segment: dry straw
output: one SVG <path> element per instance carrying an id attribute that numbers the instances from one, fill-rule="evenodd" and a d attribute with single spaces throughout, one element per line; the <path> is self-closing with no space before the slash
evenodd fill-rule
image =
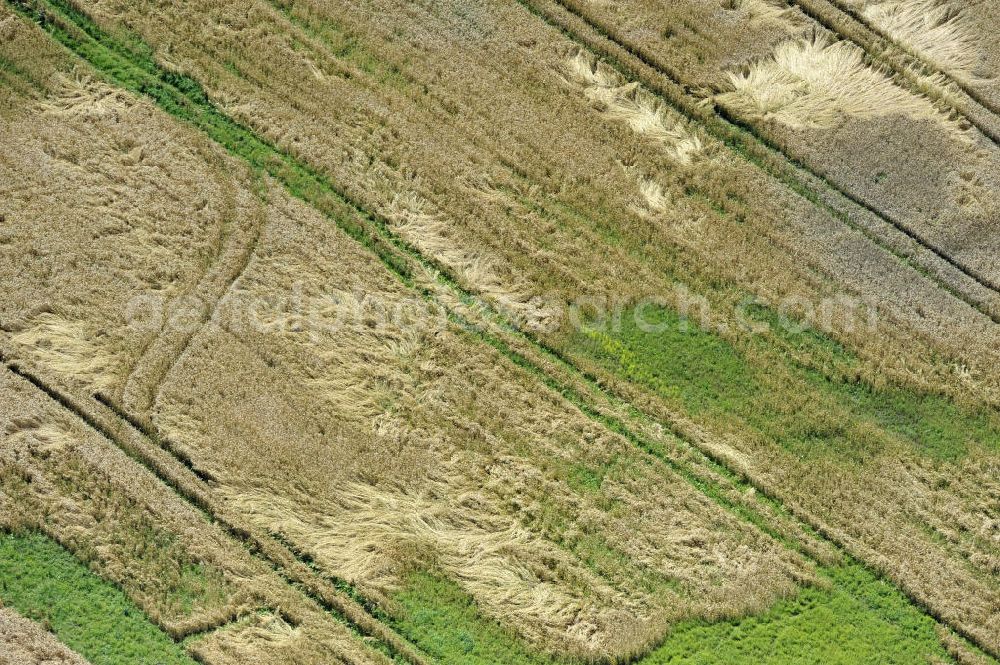
<path id="1" fill-rule="evenodd" d="M 67 320 L 53 313 L 42 313 L 34 318 L 24 329 L 13 336 L 12 341 L 41 366 L 55 370 L 64 375 L 86 383 L 94 389 L 109 388 L 115 377 L 115 359 L 94 340 L 96 336 L 81 323 Z"/>
<path id="2" fill-rule="evenodd" d="M 777 45 L 771 57 L 750 65 L 742 72 L 729 74 L 733 91 L 718 96 L 720 102 L 748 115 L 770 118 L 793 127 L 832 127 L 846 117 L 873 118 L 898 114 L 918 118 L 942 117 L 927 99 L 914 95 L 893 83 L 886 73 L 865 64 L 863 51 L 853 44 L 844 41 L 832 42 L 825 35 L 789 40 Z"/>
<path id="3" fill-rule="evenodd" d="M 980 60 L 979 45 L 973 33 L 962 16 L 961 8 L 951 3 L 938 0 L 901 0 L 879 1 L 851 0 L 851 4 L 860 8 L 867 19 L 897 42 L 947 72 L 967 78 L 975 78 L 974 71 Z"/>
<path id="4" fill-rule="evenodd" d="M 595 63 L 582 51 L 564 61 L 563 79 L 571 85 L 582 88 L 589 101 L 611 119 L 625 123 L 636 133 L 662 144 L 669 155 L 681 164 L 688 164 L 703 151 L 702 141 L 680 119 L 661 102 L 637 84 L 628 82 L 600 63 Z"/>
<path id="5" fill-rule="evenodd" d="M 135 105 L 135 99 L 123 91 L 96 80 L 86 73 L 77 71 L 70 74 L 56 73 L 51 84 L 52 94 L 39 104 L 42 111 L 60 118 L 99 118 L 111 115 L 117 116 L 123 113 L 129 108 Z"/>
<path id="6" fill-rule="evenodd" d="M 525 326 L 534 329 L 547 327 L 560 314 L 534 293 L 531 285 L 517 275 L 497 257 L 485 251 L 469 249 L 455 242 L 453 224 L 443 215 L 432 212 L 430 203 L 414 192 L 406 192 L 395 196 L 389 205 L 386 214 L 394 230 L 424 253 L 454 271 L 479 293 L 498 305 L 501 310 Z"/>
<path id="7" fill-rule="evenodd" d="M 480 603 L 485 612 L 519 627 L 532 640 L 544 644 L 552 634 L 562 634 L 588 651 L 600 651 L 609 626 L 629 622 L 626 617 L 640 611 L 640 607 L 626 608 L 627 602 L 561 550 L 522 527 L 513 515 L 482 509 L 496 502 L 460 475 L 446 474 L 419 491 L 402 487 L 379 487 L 355 481 L 340 487 L 334 504 L 315 510 L 269 492 L 226 492 L 230 505 L 266 529 L 280 532 L 295 542 L 307 544 L 311 553 L 324 567 L 349 580 L 385 590 L 395 589 L 410 566 L 435 568 L 457 582 Z M 567 579 L 542 579 L 537 575 L 539 559 L 556 563 L 556 575 Z M 587 581 L 583 589 L 567 583 L 573 578 Z"/>
<path id="8" fill-rule="evenodd" d="M 4 644 L 0 659 L 0 664 L 35 663 L 49 665 L 87 665 L 87 661 L 64 645 L 41 625 L 25 618 L 11 609 L 0 608 L 0 644 Z"/>

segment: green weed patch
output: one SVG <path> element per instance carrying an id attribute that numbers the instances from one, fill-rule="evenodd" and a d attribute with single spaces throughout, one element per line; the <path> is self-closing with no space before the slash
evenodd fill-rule
<path id="1" fill-rule="evenodd" d="M 689 622 L 677 625 L 659 648 L 640 661 L 644 665 L 712 665 L 767 664 L 880 665 L 951 662 L 935 633 L 934 621 L 918 611 L 894 588 L 857 565 L 825 570 L 831 589 L 804 588 L 796 597 L 780 601 L 765 613 L 733 621 L 711 623 Z"/>
<path id="2" fill-rule="evenodd" d="M 758 665 L 765 664 L 784 665 L 813 663 L 827 665 L 911 665 L 915 663 L 952 662 L 936 635 L 934 620 L 917 610 L 899 591 L 856 564 L 822 570 L 829 588 L 803 587 L 796 596 L 779 601 L 763 613 L 728 622 L 687 621 L 676 625 L 658 648 L 635 662 L 639 665 Z M 405 610 L 396 627 L 422 649 L 443 664 L 481 665 L 500 663 L 515 665 L 568 665 L 576 661 L 535 652 L 495 622 L 480 615 L 473 600 L 454 583 L 426 572 L 411 575 L 404 590 L 394 598 Z"/>
<path id="3" fill-rule="evenodd" d="M 67 646 L 86 658 L 93 665 L 134 665 L 141 663 L 164 665 L 193 665 L 194 661 L 158 627 L 118 588 L 94 574 L 62 547 L 47 537 L 37 533 L 16 534 L 0 532 L 0 600 L 23 615 L 45 625 Z"/>
<path id="4" fill-rule="evenodd" d="M 638 318 L 632 310 L 623 314 L 620 326 L 580 330 L 575 339 L 573 349 L 592 358 L 610 370 L 649 389 L 689 412 L 749 428 L 803 456 L 832 454 L 859 464 L 879 453 L 890 438 L 908 442 L 915 451 L 940 460 L 960 460 L 973 446 L 1000 449 L 1000 426 L 996 414 L 966 410 L 944 396 L 920 393 L 903 387 L 875 388 L 867 384 L 830 378 L 829 374 L 785 355 L 774 363 L 775 353 L 767 354 L 768 366 L 757 366 L 750 358 L 756 356 L 692 322 L 684 322 L 673 309 L 646 307 Z M 844 365 L 857 364 L 848 351 L 829 338 L 813 330 L 791 331 L 772 326 L 788 347 Z"/>

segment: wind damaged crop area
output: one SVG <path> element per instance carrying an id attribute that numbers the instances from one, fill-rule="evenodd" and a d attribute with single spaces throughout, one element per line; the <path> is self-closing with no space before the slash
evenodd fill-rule
<path id="1" fill-rule="evenodd" d="M 863 47 L 804 30 L 811 19 L 779 4 L 744 2 L 669 14 L 690 32 L 664 56 L 691 76 L 679 91 L 673 70 L 640 53 L 653 8 L 597 6 L 638 20 L 629 43 L 574 3 L 217 2 L 172 4 L 50 1 L 6 3 L 0 11 L 5 69 L 22 84 L 5 88 L 5 140 L 2 269 L 19 288 L 4 293 L 0 343 L 11 382 L 49 404 L 30 419 L 11 414 L 3 491 L 21 523 L 44 532 L 116 584 L 184 651 L 203 662 L 796 662 L 987 662 L 997 653 L 995 472 L 1000 430 L 994 294 L 987 272 L 869 204 L 855 184 L 825 177 L 785 139 L 840 151 L 857 123 L 889 118 L 900 137 L 929 121 L 959 147 L 936 155 L 986 202 L 993 147 L 958 118 L 868 62 Z M 102 459 L 76 449 L 82 431 L 115 458 L 121 475 L 155 485 L 165 503 L 138 503 L 133 482 L 89 473 Z M 738 40 L 702 28 L 716 19 L 753 27 Z M 905 207 L 925 191 L 899 182 Z M 217 544 L 190 537 L 195 524 Z M 970 140 L 983 159 L 965 160 Z"/>
<path id="2" fill-rule="evenodd" d="M 981 243 L 971 246 L 962 239 L 974 236 L 985 240 L 980 229 L 989 228 L 997 213 L 984 198 L 993 186 L 983 181 L 997 171 L 995 136 L 970 125 L 970 120 L 929 91 L 949 84 L 933 73 L 899 72 L 849 37 L 836 33 L 839 17 L 816 13 L 813 2 L 771 3 L 772 13 L 758 14 L 721 5 L 700 25 L 690 29 L 679 27 L 653 3 L 610 3 L 568 0 L 556 4 L 701 98 L 716 104 L 723 116 L 747 127 L 800 163 L 989 282 L 996 284 L 991 248 Z M 952 18 L 944 23 L 953 28 L 933 37 L 946 51 L 976 60 L 976 44 L 958 30 L 960 8 L 930 2 L 937 8 L 908 8 L 910 20 L 925 16 L 929 26 L 918 31 L 927 38 L 934 14 Z M 712 53 L 731 53 L 712 43 L 731 33 L 742 34 L 759 46 L 757 52 L 702 72 L 675 54 L 678 49 L 695 59 L 712 61 Z M 905 3 L 866 3 L 868 15 L 897 16 Z M 772 22 L 782 23 L 786 33 L 775 38 Z"/>

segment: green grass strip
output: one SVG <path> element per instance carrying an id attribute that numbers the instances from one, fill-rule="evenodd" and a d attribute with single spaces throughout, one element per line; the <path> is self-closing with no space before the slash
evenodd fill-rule
<path id="1" fill-rule="evenodd" d="M 621 318 L 621 325 L 611 332 L 593 329 L 579 333 L 573 341 L 573 350 L 606 366 L 609 371 L 651 391 L 689 413 L 721 421 L 735 416 L 738 421 L 804 458 L 825 455 L 849 464 L 863 464 L 881 454 L 887 440 L 895 438 L 916 454 L 940 461 L 959 461 L 973 451 L 992 453 L 1000 450 L 1000 418 L 993 410 L 964 408 L 943 396 L 889 386 L 877 390 L 862 382 L 830 380 L 823 371 L 785 359 L 782 366 L 769 365 L 765 370 L 753 363 L 741 349 L 717 335 L 693 325 L 687 326 L 675 311 L 665 308 L 647 308 L 643 314 L 644 322 L 657 328 L 644 331 L 630 309 Z M 815 331 L 788 332 L 776 321 L 772 327 L 792 347 L 816 357 L 836 356 L 846 364 L 858 364 L 851 354 Z M 789 412 L 783 407 L 790 395 L 810 394 L 812 407 Z M 778 383 L 768 378 L 779 371 L 785 378 Z"/>
<path id="2" fill-rule="evenodd" d="M 936 662 L 952 662 L 936 634 L 934 620 L 918 611 L 893 587 L 856 564 L 824 570 L 824 575 L 831 584 L 829 589 L 808 587 L 792 598 L 780 601 L 764 613 L 736 620 L 710 623 L 694 621 L 676 625 L 661 646 L 639 662 L 643 665 L 738 665 L 745 664 L 902 665 Z"/>
<path id="3" fill-rule="evenodd" d="M 911 665 L 917 663 L 952 662 L 935 632 L 935 621 L 915 608 L 899 591 L 857 564 L 821 570 L 828 587 L 804 587 L 795 596 L 780 600 L 759 614 L 727 621 L 690 620 L 675 624 L 662 643 L 646 656 L 630 661 L 640 665 L 762 665 Z M 499 663 L 514 665 L 563 665 L 577 661 L 554 657 L 534 651 L 499 624 L 482 616 L 471 598 L 454 583 L 431 573 L 412 574 L 403 590 L 393 597 L 404 610 L 399 628 L 410 634 L 421 648 L 444 665 L 485 665 Z"/>
<path id="4" fill-rule="evenodd" d="M 388 239 L 390 235 L 381 221 L 367 216 L 340 191 L 333 187 L 327 179 L 286 152 L 279 149 L 216 108 L 198 82 L 187 76 L 166 70 L 158 66 L 148 48 L 136 39 L 119 40 L 103 30 L 65 0 L 7 0 L 23 15 L 37 22 L 59 42 L 89 63 L 113 84 L 137 94 L 149 97 L 164 111 L 195 126 L 228 151 L 248 162 L 253 168 L 267 173 L 283 184 L 293 195 L 314 206 L 332 219 L 349 235 L 370 249 L 395 273 L 409 283 L 411 265 L 408 257 Z"/>
<path id="5" fill-rule="evenodd" d="M 64 644 L 84 657 L 93 665 L 194 665 L 194 661 L 162 630 L 151 622 L 139 608 L 117 587 L 93 573 L 65 549 L 46 536 L 35 532 L 19 534 L 0 532 L 0 600 L 23 615 L 49 628 Z"/>

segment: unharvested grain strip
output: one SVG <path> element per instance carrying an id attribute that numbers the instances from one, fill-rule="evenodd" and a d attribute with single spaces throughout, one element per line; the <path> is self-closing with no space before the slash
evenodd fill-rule
<path id="1" fill-rule="evenodd" d="M 42 380 L 34 372 L 27 370 L 17 362 L 11 361 L 0 350 L 0 360 L 12 373 L 33 386 L 62 407 L 75 415 L 105 439 L 111 441 L 131 458 L 137 461 L 156 475 L 176 492 L 182 494 L 171 483 L 164 481 L 160 474 L 155 472 L 153 467 L 160 465 L 152 459 L 150 464 L 138 459 L 130 451 L 128 445 L 119 445 L 114 434 L 101 423 L 99 419 L 87 413 L 75 399 Z M 179 643 L 194 636 L 209 633 L 237 621 L 242 614 L 238 609 L 232 608 L 230 612 L 206 627 L 201 625 L 173 630 L 165 626 L 160 626 L 174 641 Z"/>
<path id="2" fill-rule="evenodd" d="M 787 510 L 781 502 L 758 490 L 744 474 L 732 470 L 721 458 L 711 457 L 702 450 L 704 433 L 697 425 L 678 414 L 659 411 L 655 417 L 647 412 L 656 410 L 654 403 L 638 404 L 638 395 L 622 396 L 621 388 L 578 367 L 558 350 L 551 348 L 480 308 L 459 303 L 450 308 L 451 315 L 468 334 L 493 347 L 565 398 L 589 417 L 607 427 L 611 422 L 629 432 L 638 433 L 651 427 L 663 431 L 654 436 L 634 434 L 637 438 L 648 442 L 639 447 L 664 448 L 651 455 L 671 466 L 676 464 L 689 476 L 688 480 L 697 479 L 695 486 L 712 487 L 721 494 L 734 489 L 740 492 L 755 489 L 748 502 L 756 504 L 752 509 L 773 525 L 770 529 L 781 535 L 789 547 L 824 565 L 838 559 L 829 550 L 834 546 L 819 536 L 814 530 Z M 657 444 L 654 439 L 667 439 L 668 443 Z M 471 323 L 476 318 L 482 323 Z"/>
<path id="3" fill-rule="evenodd" d="M 814 534 L 829 544 L 847 560 L 867 570 L 877 578 L 895 587 L 919 610 L 978 649 L 996 658 L 1000 656 L 974 634 L 946 618 L 905 585 L 870 563 L 879 558 L 878 552 L 838 528 L 832 528 L 810 511 L 794 503 L 787 504 L 781 500 L 779 489 L 762 483 L 759 478 L 752 478 L 731 469 L 728 462 L 692 431 L 692 423 L 681 423 L 667 415 L 665 428 L 709 461 L 710 466 L 722 469 L 738 484 L 741 477 L 762 496 L 765 503 L 778 507 L 798 522 L 806 533 Z M 656 445 L 637 433 L 615 415 L 610 415 L 593 406 L 579 393 L 545 373 L 524 356 L 512 350 L 500 339 L 475 326 L 456 319 L 469 332 L 495 348 L 516 365 L 538 376 L 540 381 L 572 403 L 584 414 L 610 431 L 620 435 L 642 451 L 667 464 L 669 468 L 718 505 L 753 525 L 778 542 L 817 563 L 823 564 L 809 548 L 774 529 L 758 509 L 738 505 L 726 497 L 714 483 L 701 477 L 691 467 L 664 454 Z M 664 422 L 648 415 L 637 407 L 633 406 L 641 415 L 655 422 Z M 607 395 L 607 389 L 598 384 L 594 389 Z M 562 360 L 571 367 L 575 368 L 567 358 Z M 612 399 L 627 399 L 612 395 Z"/>
<path id="4" fill-rule="evenodd" d="M 212 523 L 217 525 L 242 544 L 252 554 L 265 562 L 292 586 L 361 636 L 375 640 L 392 657 L 401 658 L 412 665 L 429 665 L 427 658 L 391 629 L 376 618 L 356 599 L 320 579 L 291 552 L 277 540 L 224 515 L 202 480 L 198 479 L 180 460 L 158 446 L 156 441 L 148 438 L 136 421 L 128 422 L 118 410 L 94 399 L 90 409 L 68 392 L 41 378 L 36 372 L 29 370 L 0 351 L 0 361 L 13 373 L 28 382 L 85 423 L 104 438 L 157 477 L 183 499 L 199 510 Z M 98 413 L 103 406 L 113 417 L 113 422 L 109 424 L 106 417 Z"/>
<path id="5" fill-rule="evenodd" d="M 398 655 L 414 665 L 425 665 L 427 658 L 374 615 L 376 606 L 346 582 L 318 574 L 291 545 L 271 534 L 262 532 L 251 526 L 239 524 L 237 519 L 224 515 L 223 510 L 210 498 L 211 490 L 205 489 L 206 505 L 203 510 L 209 518 L 247 546 L 250 551 L 266 561 L 290 583 L 301 586 L 306 595 L 361 634 L 379 640 L 394 655 Z M 186 466 L 184 459 L 173 452 L 177 448 L 159 435 L 154 426 L 134 417 L 105 395 L 97 394 L 94 399 L 135 432 L 145 438 L 154 446 L 165 445 L 178 462 Z"/>
<path id="6" fill-rule="evenodd" d="M 952 257 L 905 224 L 894 219 L 854 194 L 837 186 L 825 177 L 786 153 L 757 130 L 718 105 L 710 105 L 691 94 L 690 88 L 673 68 L 621 39 L 586 16 L 573 0 L 516 0 L 527 9 L 590 51 L 598 54 L 621 75 L 640 81 L 659 96 L 666 104 L 705 129 L 735 153 L 775 178 L 796 193 L 856 231 L 951 295 L 966 303 L 994 322 L 1000 324 L 1000 284 Z"/>
<path id="7" fill-rule="evenodd" d="M 525 356 L 510 348 L 504 341 L 457 315 L 451 313 L 450 318 L 471 336 L 495 349 L 516 366 L 526 371 L 548 388 L 574 405 L 579 411 L 611 432 L 619 435 L 643 453 L 663 463 L 674 473 L 711 500 L 743 521 L 749 523 L 788 549 L 811 557 L 804 545 L 794 541 L 769 524 L 769 520 L 755 509 L 740 505 L 730 500 L 723 490 L 699 475 L 686 464 L 664 453 L 657 445 L 634 431 L 620 419 L 591 405 L 586 398 L 574 389 L 546 373 Z"/>

